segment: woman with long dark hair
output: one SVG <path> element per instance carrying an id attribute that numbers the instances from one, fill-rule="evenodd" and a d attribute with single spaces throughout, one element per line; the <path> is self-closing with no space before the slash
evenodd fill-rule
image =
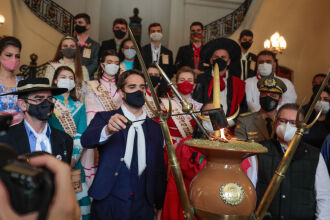
<path id="1" fill-rule="evenodd" d="M 74 72 L 77 85 L 77 97 L 80 98 L 81 94 L 81 89 L 83 85 L 83 81 L 88 81 L 89 79 L 88 71 L 86 67 L 82 65 L 80 55 L 79 48 L 76 41 L 73 37 L 69 36 L 65 36 L 67 37 L 62 38 L 58 46 L 55 54 L 53 59 L 49 64 L 46 69 L 45 76 L 46 77 L 51 81 L 57 68 L 64 65 L 70 67 Z"/>
<path id="2" fill-rule="evenodd" d="M 15 75 L 14 71 L 19 67 L 20 61 L 20 54 L 22 46 L 20 41 L 14 37 L 9 36 L 7 37 L 1 38 L 0 43 L 0 95 L 6 93 L 13 92 L 17 90 L 17 83 L 23 79 Z M 24 117 L 17 103 L 17 95 L 8 95 L 6 96 L 0 96 L 0 110 L 1 114 L 9 114 L 13 116 L 12 125 L 20 122 Z"/>

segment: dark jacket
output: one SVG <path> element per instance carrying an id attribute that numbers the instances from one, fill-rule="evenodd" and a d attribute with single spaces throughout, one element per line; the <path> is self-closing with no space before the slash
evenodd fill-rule
<path id="1" fill-rule="evenodd" d="M 101 56 L 103 51 L 108 50 L 110 50 L 111 49 L 116 51 L 116 43 L 114 39 L 110 39 L 108 40 L 102 41 L 100 49 L 100 56 Z"/>
<path id="2" fill-rule="evenodd" d="M 282 219 L 292 220 L 305 219 L 315 219 L 316 206 L 315 189 L 314 187 L 315 183 L 315 174 L 319 159 L 320 151 L 316 148 L 303 142 L 301 142 L 297 149 L 283 180 L 268 210 L 269 219 L 275 219 L 273 220 Z M 258 179 L 256 188 L 257 194 L 257 201 L 259 203 L 276 169 L 282 159 L 284 154 L 280 144 L 275 138 L 261 143 L 263 145 L 268 149 L 268 152 L 263 154 L 258 155 Z"/>
<path id="3" fill-rule="evenodd" d="M 247 76 L 246 78 L 244 74 L 244 76 L 243 80 L 247 79 L 248 78 L 256 76 L 257 72 L 257 56 L 254 54 L 250 52 L 249 53 L 247 57 L 247 64 L 245 62 L 245 65 L 247 65 Z M 234 72 L 234 76 L 235 76 L 241 79 L 241 75 L 242 73 L 243 75 L 245 70 L 244 66 L 242 70 L 241 68 L 241 73 L 240 75 L 239 72 Z"/>
<path id="4" fill-rule="evenodd" d="M 173 64 L 173 56 L 172 51 L 171 51 L 163 46 L 161 44 L 160 56 L 159 61 L 159 65 L 165 72 L 169 78 L 172 78 L 175 73 L 175 67 Z M 142 47 L 141 51 L 146 67 L 150 66 L 151 63 L 152 65 L 152 54 L 151 45 L 150 43 Z M 136 57 L 134 64 L 136 69 L 141 69 L 139 62 Z M 168 63 L 164 63 L 164 61 L 167 61 L 165 58 L 166 56 L 168 57 Z"/>
<path id="5" fill-rule="evenodd" d="M 51 135 L 50 139 L 52 151 L 52 154 L 56 157 L 69 164 L 70 164 L 71 160 L 73 145 L 73 140 L 69 135 L 64 132 L 54 128 L 50 127 L 51 129 Z M 15 149 L 18 153 L 20 155 L 31 152 L 29 144 L 29 140 L 27 135 L 25 126 L 24 121 L 9 128 L 7 135 L 5 137 L 6 143 Z"/>
<path id="6" fill-rule="evenodd" d="M 84 148 L 95 148 L 97 145 L 100 155 L 98 169 L 93 183 L 89 191 L 90 196 L 97 200 L 102 200 L 106 198 L 111 194 L 120 173 L 121 166 L 123 165 L 121 158 L 123 158 L 125 153 L 127 136 L 129 127 L 114 134 L 103 144 L 99 146 L 99 141 L 102 130 L 112 116 L 117 113 L 123 115 L 122 109 L 118 109 L 110 112 L 98 112 L 90 123 L 88 127 L 81 137 L 81 142 Z M 166 188 L 164 155 L 163 148 L 164 139 L 159 125 L 155 122 L 151 120 L 146 120 L 142 125 L 144 131 L 146 147 L 146 160 L 147 166 L 145 171 L 146 173 L 146 198 L 152 207 L 154 204 L 157 209 L 162 209 Z"/>
<path id="7" fill-rule="evenodd" d="M 86 66 L 87 69 L 89 74 L 90 80 L 93 80 L 94 78 L 94 74 L 96 71 L 98 66 L 99 58 L 99 53 L 100 47 L 99 43 L 98 43 L 90 38 L 91 37 L 88 37 L 85 43 L 87 44 L 87 48 L 86 46 L 82 47 L 79 47 L 81 56 L 82 65 Z M 92 51 L 91 52 L 90 57 L 84 57 L 84 49 L 88 49 Z"/>
<path id="8" fill-rule="evenodd" d="M 179 48 L 176 58 L 175 63 L 176 69 L 178 70 L 183 66 L 188 66 L 194 69 L 194 65 L 193 48 L 191 44 L 190 45 L 186 45 Z M 200 60 L 202 60 L 201 58 Z"/>

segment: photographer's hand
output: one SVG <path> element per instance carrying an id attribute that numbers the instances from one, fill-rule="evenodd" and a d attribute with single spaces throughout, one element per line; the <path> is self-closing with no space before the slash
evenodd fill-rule
<path id="1" fill-rule="evenodd" d="M 65 163 L 59 160 L 54 157 L 49 155 L 44 156 L 36 157 L 32 157 L 30 160 L 30 164 L 34 166 L 40 167 L 44 166 L 48 168 L 54 175 L 55 185 L 55 190 L 54 197 L 49 209 L 48 216 L 47 220 L 59 220 L 68 219 L 73 220 L 75 219 L 80 220 L 80 209 L 72 186 L 71 177 L 71 170 L 69 166 Z"/>
<path id="2" fill-rule="evenodd" d="M 48 155 L 44 155 L 30 158 L 30 164 L 34 166 L 41 167 L 47 167 L 54 175 L 55 186 L 55 190 L 54 197 L 49 209 L 48 214 L 48 220 L 56 220 L 69 219 L 76 220 L 80 219 L 80 211 L 71 182 L 71 173 L 70 168 L 68 165 L 52 156 Z M 23 218 L 15 213 L 12 208 L 10 204 L 9 197 L 4 185 L 0 181 L 0 220 L 33 219 L 37 219 L 37 213 L 28 214 Z"/>

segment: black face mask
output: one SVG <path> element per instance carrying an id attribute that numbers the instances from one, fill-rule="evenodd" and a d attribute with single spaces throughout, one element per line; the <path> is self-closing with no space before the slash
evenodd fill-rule
<path id="1" fill-rule="evenodd" d="M 32 116 L 36 118 L 41 121 L 45 121 L 49 119 L 50 117 L 49 113 L 53 111 L 54 107 L 54 103 L 51 102 L 47 100 L 45 100 L 41 103 L 36 105 L 34 104 L 29 104 L 28 112 L 30 116 Z"/>
<path id="2" fill-rule="evenodd" d="M 76 53 L 76 49 L 68 48 L 64 48 L 66 49 L 62 49 L 61 52 L 63 56 L 70 59 L 74 58 Z"/>
<path id="3" fill-rule="evenodd" d="M 213 65 L 215 65 L 215 63 L 218 63 L 219 70 L 220 72 L 227 68 L 227 62 L 221 58 L 217 58 L 219 59 L 213 60 Z"/>
<path id="4" fill-rule="evenodd" d="M 126 96 L 125 100 L 127 104 L 133 107 L 138 108 L 142 107 L 145 103 L 144 95 L 142 91 L 138 90 L 138 91 L 130 93 L 126 93 L 125 91 Z"/>
<path id="5" fill-rule="evenodd" d="M 121 39 L 125 37 L 126 33 L 120 30 L 114 30 L 114 34 L 116 38 Z"/>
<path id="6" fill-rule="evenodd" d="M 83 26 L 77 25 L 75 27 L 75 31 L 79 34 L 85 32 L 87 30 L 86 27 L 87 26 Z"/>
<path id="7" fill-rule="evenodd" d="M 260 102 L 261 108 L 267 112 L 270 112 L 276 109 L 278 105 L 278 100 L 275 99 L 269 96 L 265 96 L 260 98 Z"/>
<path id="8" fill-rule="evenodd" d="M 150 76 L 150 77 L 153 87 L 156 87 L 160 82 L 160 77 L 154 76 Z"/>
<path id="9" fill-rule="evenodd" d="M 248 42 L 242 42 L 241 45 L 245 50 L 249 49 L 251 47 L 252 43 Z"/>

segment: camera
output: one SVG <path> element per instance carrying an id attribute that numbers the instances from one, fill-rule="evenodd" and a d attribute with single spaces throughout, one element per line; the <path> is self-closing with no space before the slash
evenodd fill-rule
<path id="1" fill-rule="evenodd" d="M 28 164 L 27 160 L 31 157 L 42 154 L 44 152 L 36 152 L 23 155 L 18 158 L 16 151 L 6 144 L 0 143 L 0 179 L 6 187 L 9 194 L 11 204 L 14 210 L 19 214 L 24 214 L 36 211 L 38 211 L 39 215 L 38 219 L 46 219 L 48 208 L 52 200 L 54 192 L 54 178 L 52 173 L 47 169 L 34 167 Z M 9 127 L 11 120 L 11 116 L 7 116 L 0 115 L 0 141 L 5 140 L 5 134 Z"/>

